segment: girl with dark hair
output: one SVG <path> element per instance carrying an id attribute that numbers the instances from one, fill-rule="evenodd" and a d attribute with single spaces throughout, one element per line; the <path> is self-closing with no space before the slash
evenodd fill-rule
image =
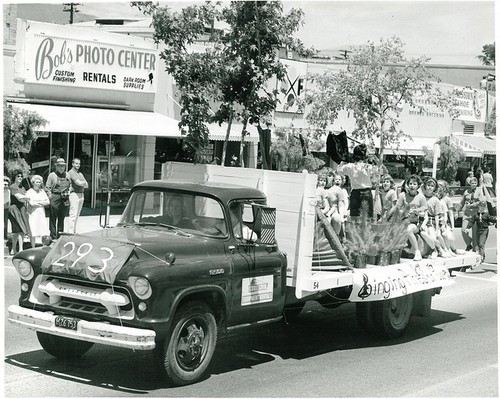
<path id="1" fill-rule="evenodd" d="M 361 215 L 361 209 L 365 208 L 369 217 L 373 216 L 373 197 L 371 192 L 372 188 L 372 176 L 378 173 L 378 167 L 370 164 L 367 161 L 367 146 L 364 144 L 360 144 L 353 149 L 353 163 L 342 164 L 338 167 L 337 172 L 340 175 L 349 177 L 351 183 L 350 206 L 350 217 L 357 217 Z"/>
<path id="2" fill-rule="evenodd" d="M 397 195 L 393 178 L 389 174 L 385 174 L 381 179 L 382 185 L 382 220 L 390 220 L 393 214 L 396 210 L 397 200 Z"/>

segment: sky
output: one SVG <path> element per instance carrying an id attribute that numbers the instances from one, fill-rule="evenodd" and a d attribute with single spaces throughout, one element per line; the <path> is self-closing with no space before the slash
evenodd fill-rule
<path id="1" fill-rule="evenodd" d="M 481 54 L 483 45 L 493 43 L 495 39 L 495 13 L 494 1 L 421 1 L 417 0 L 407 1 L 291 1 L 283 1 L 285 11 L 295 8 L 301 8 L 305 13 L 305 22 L 295 36 L 302 40 L 307 47 L 313 47 L 318 50 L 337 49 L 364 44 L 370 41 L 377 42 L 382 38 L 386 39 L 392 36 L 399 36 L 404 43 L 407 57 L 415 57 L 425 55 L 432 58 L 430 63 L 465 65 L 481 65 L 476 56 Z M 81 1 L 79 9 L 84 13 L 106 18 L 140 17 L 143 15 L 124 1 L 103 2 Z M 194 1 L 168 1 L 160 3 L 168 5 L 173 11 L 179 11 L 183 6 L 195 3 Z"/>

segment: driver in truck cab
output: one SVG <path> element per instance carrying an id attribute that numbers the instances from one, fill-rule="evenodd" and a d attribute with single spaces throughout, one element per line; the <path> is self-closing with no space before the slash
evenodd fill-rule
<path id="1" fill-rule="evenodd" d="M 230 221 L 233 232 L 236 238 L 245 240 L 251 242 L 255 242 L 258 238 L 256 233 L 254 231 L 244 224 L 242 220 L 243 216 L 243 207 L 241 203 L 237 202 L 233 202 L 229 204 Z"/>

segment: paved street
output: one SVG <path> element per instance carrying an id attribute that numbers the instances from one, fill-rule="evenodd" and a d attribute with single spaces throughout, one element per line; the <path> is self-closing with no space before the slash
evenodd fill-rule
<path id="1" fill-rule="evenodd" d="M 493 256 L 496 246 L 496 232 L 493 228 L 488 247 L 488 260 L 496 263 L 485 263 L 472 271 L 457 274 L 454 284 L 433 299 L 433 311 L 430 318 L 413 318 L 406 335 L 400 339 L 388 341 L 370 337 L 358 329 L 352 303 L 330 311 L 313 302 L 308 304 L 296 323 L 288 326 L 281 323 L 241 329 L 219 339 L 209 378 L 195 385 L 173 389 L 162 381 L 159 373 L 152 367 L 151 358 L 145 353 L 97 345 L 78 362 L 60 363 L 42 351 L 33 332 L 5 323 L 5 395 L 9 397 L 68 397 L 120 397 L 134 395 L 166 397 L 440 397 L 498 397 L 497 294 L 497 265 Z M 19 287 L 18 279 L 8 257 L 5 263 L 5 305 L 16 303 Z"/>

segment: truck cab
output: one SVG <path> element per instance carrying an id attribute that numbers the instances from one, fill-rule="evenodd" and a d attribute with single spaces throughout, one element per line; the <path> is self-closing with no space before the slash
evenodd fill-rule
<path id="1" fill-rule="evenodd" d="M 64 235 L 50 248 L 28 250 L 15 255 L 13 262 L 21 276 L 21 294 L 18 305 L 8 308 L 11 322 L 36 330 L 43 349 L 57 357 L 80 356 L 91 348 L 93 343 L 102 343 L 135 349 L 154 349 L 168 365 L 166 369 L 171 380 L 180 385 L 194 381 L 205 371 L 214 350 L 218 330 L 280 317 L 285 301 L 287 259 L 275 243 L 272 219 L 274 211 L 266 206 L 266 196 L 257 189 L 212 183 L 188 183 L 170 180 L 142 182 L 134 187 L 118 226 L 80 235 Z"/>

